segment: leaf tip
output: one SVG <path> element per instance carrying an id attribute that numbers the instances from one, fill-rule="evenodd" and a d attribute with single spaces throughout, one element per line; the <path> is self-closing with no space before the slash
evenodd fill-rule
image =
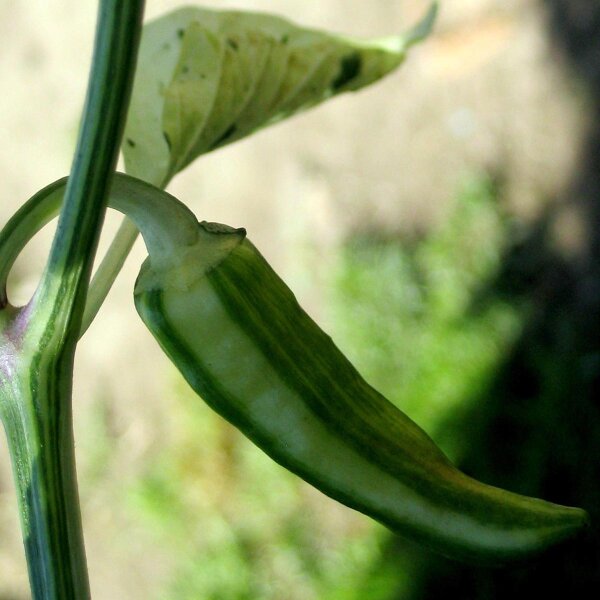
<path id="1" fill-rule="evenodd" d="M 404 34 L 403 38 L 404 44 L 406 48 L 423 40 L 429 36 L 433 29 L 439 10 L 439 2 L 436 0 L 430 6 L 427 12 L 421 20 L 408 31 Z"/>

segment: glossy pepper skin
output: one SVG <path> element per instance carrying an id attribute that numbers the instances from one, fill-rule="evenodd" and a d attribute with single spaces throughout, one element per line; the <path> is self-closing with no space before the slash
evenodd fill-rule
<path id="1" fill-rule="evenodd" d="M 372 517 L 396 531 L 450 557 L 481 564 L 499 564 L 526 558 L 575 534 L 588 520 L 584 511 L 514 494 L 473 480 L 457 470 L 424 431 L 374 389 L 360 375 L 330 339 L 300 307 L 293 294 L 246 237 L 244 231 L 202 222 L 198 227 L 204 250 L 167 273 L 153 268 L 151 257 L 143 266 L 135 288 L 136 307 L 144 322 L 193 389 L 212 407 L 275 460 L 333 498 Z"/>

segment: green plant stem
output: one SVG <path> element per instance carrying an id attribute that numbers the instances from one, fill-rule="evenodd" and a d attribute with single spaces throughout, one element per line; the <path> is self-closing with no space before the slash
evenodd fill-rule
<path id="1" fill-rule="evenodd" d="M 0 232 L 0 310 L 8 305 L 7 286 L 8 276 L 17 257 L 32 237 L 56 216 L 56 209 L 54 205 L 42 202 L 32 204 L 31 198 L 26 207 L 22 206 L 11 218 Z M 56 182 L 52 186 L 60 187 L 60 183 Z M 44 192 L 48 193 L 47 187 Z M 39 195 L 35 193 L 34 198 Z"/>
<path id="2" fill-rule="evenodd" d="M 144 2 L 140 0 L 101 0 L 93 60 L 84 112 L 72 170 L 49 259 L 36 294 L 28 306 L 17 310 L 8 305 L 5 298 L 0 315 L 0 411 L 6 432 L 13 466 L 33 600 L 84 600 L 90 597 L 77 488 L 72 428 L 71 401 L 73 362 L 93 259 L 104 215 L 107 194 L 115 166 L 129 99 L 140 33 Z"/>
<path id="3" fill-rule="evenodd" d="M 101 0 L 95 48 L 82 124 L 64 200 L 48 262 L 34 300 L 34 313 L 37 320 L 37 307 L 42 306 L 41 312 L 46 313 L 48 305 L 52 307 L 48 319 L 53 337 L 64 336 L 76 342 L 80 325 L 70 326 L 81 318 L 91 270 L 106 207 L 107 195 L 115 167 L 124 126 L 134 72 L 144 4 L 143 0 Z"/>

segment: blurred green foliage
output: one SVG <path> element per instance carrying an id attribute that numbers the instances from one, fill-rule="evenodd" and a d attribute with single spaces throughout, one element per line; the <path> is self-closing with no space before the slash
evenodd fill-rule
<path id="1" fill-rule="evenodd" d="M 361 236 L 347 244 L 341 253 L 330 307 L 335 339 L 368 381 L 430 433 L 453 459 L 459 458 L 463 444 L 468 443 L 468 434 L 458 435 L 448 423 L 457 412 L 464 412 L 486 387 L 509 348 L 520 332 L 523 308 L 498 298 L 480 307 L 477 302 L 478 294 L 498 273 L 509 236 L 510 224 L 498 207 L 494 185 L 486 176 L 469 178 L 456 196 L 448 217 L 439 227 L 417 240 L 403 243 L 400 239 L 378 239 L 376 235 Z"/>
<path id="2" fill-rule="evenodd" d="M 130 489 L 131 510 L 174 559 L 170 577 L 156 594 L 156 599 L 259 600 L 391 600 L 410 596 L 411 577 L 410 554 L 392 564 L 382 556 L 392 534 L 363 516 L 336 504 L 274 463 L 200 401 L 179 381 L 164 414 L 170 415 L 168 439 L 162 440 L 154 460 Z M 456 196 L 450 215 L 440 227 L 410 242 L 365 233 L 346 242 L 333 266 L 325 312 L 335 340 L 366 378 L 431 434 L 455 460 L 469 442 L 469 432 L 461 430 L 459 415 L 482 393 L 520 332 L 524 309 L 497 298 L 478 306 L 477 293 L 498 273 L 510 226 L 498 207 L 494 184 L 484 176 L 468 180 Z"/>

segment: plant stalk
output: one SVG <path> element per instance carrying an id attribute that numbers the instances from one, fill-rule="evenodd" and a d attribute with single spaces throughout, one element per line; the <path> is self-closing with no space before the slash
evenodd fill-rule
<path id="1" fill-rule="evenodd" d="M 94 53 L 82 123 L 73 163 L 57 228 L 47 265 L 34 299 L 34 313 L 40 305 L 41 312 L 46 314 L 48 305 L 53 308 L 47 316 L 53 337 L 63 334 L 76 342 L 80 325 L 72 326 L 72 322 L 81 319 L 95 253 L 106 208 L 107 196 L 115 168 L 126 118 L 140 37 L 144 0 L 101 0 Z"/>
<path id="2" fill-rule="evenodd" d="M 76 478 L 72 422 L 71 397 L 74 353 L 79 334 L 94 256 L 105 212 L 107 197 L 120 146 L 135 68 L 144 4 L 143 0 L 101 0 L 92 64 L 82 122 L 69 182 L 50 255 L 38 289 L 29 305 L 20 309 L 13 308 L 5 297 L 0 308 L 0 413 L 6 431 L 18 496 L 22 528 L 33 600 L 87 600 L 90 596 Z"/>

